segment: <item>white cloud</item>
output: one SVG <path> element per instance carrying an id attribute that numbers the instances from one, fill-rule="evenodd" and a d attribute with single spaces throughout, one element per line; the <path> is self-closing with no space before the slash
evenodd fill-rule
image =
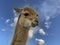
<path id="1" fill-rule="evenodd" d="M 45 21 L 46 23 L 46 20 L 48 24 L 50 20 L 51 23 L 51 20 L 49 19 L 55 18 L 55 17 L 60 15 L 60 0 L 46 0 L 40 5 L 42 6 L 37 5 L 39 6 L 36 6 L 38 10 L 41 20 Z M 50 24 L 44 26 L 47 28 L 51 27 L 50 26 Z"/>
<path id="2" fill-rule="evenodd" d="M 14 17 L 14 22 L 16 25 L 18 18 L 18 17 Z"/>
<path id="3" fill-rule="evenodd" d="M 33 36 L 33 30 L 29 30 L 28 35 L 29 38 L 32 38 Z"/>
<path id="4" fill-rule="evenodd" d="M 39 32 L 40 34 L 45 35 L 46 35 L 46 34 L 43 29 L 40 29 Z"/>
<path id="5" fill-rule="evenodd" d="M 14 9 L 13 12 L 15 17 L 20 15 L 18 14 L 20 13 L 17 13 Z"/>
<path id="6" fill-rule="evenodd" d="M 45 16 L 45 20 L 48 21 L 50 20 L 50 17 L 49 16 Z"/>
<path id="7" fill-rule="evenodd" d="M 31 27 L 28 33 L 28 37 L 31 38 L 35 35 L 33 34 L 37 34 L 35 33 L 39 31 L 39 33 L 43 35 L 47 35 L 43 29 L 39 29 L 41 28 L 37 26 L 35 28 Z"/>
<path id="8" fill-rule="evenodd" d="M 7 18 L 6 23 L 9 23 L 10 19 L 8 19 Z"/>
<path id="9" fill-rule="evenodd" d="M 48 29 L 50 26 L 52 22 L 48 22 L 50 21 L 46 22 L 45 23 L 45 27 Z"/>
<path id="10" fill-rule="evenodd" d="M 1 29 L 1 31 L 6 31 L 6 29 Z"/>
<path id="11" fill-rule="evenodd" d="M 45 43 L 46 42 L 42 39 L 37 39 L 36 37 L 36 40 L 38 44 L 39 45 L 44 45 Z"/>
<path id="12" fill-rule="evenodd" d="M 46 28 L 48 29 L 50 26 L 49 25 L 45 25 Z"/>
<path id="13" fill-rule="evenodd" d="M 49 16 L 50 17 L 56 16 L 57 13 L 59 13 L 57 11 L 60 11 L 60 10 L 58 10 L 58 7 L 59 7 L 59 9 L 60 9 L 59 2 L 57 2 L 57 0 L 56 1 L 54 0 L 51 2 L 50 0 L 46 1 L 42 4 L 42 6 L 40 10 L 41 10 L 41 13 L 43 13 L 44 16 Z M 57 4 L 54 4 L 57 3 Z M 51 3 L 51 4 L 50 4 Z M 58 5 L 57 5 L 58 4 Z"/>
<path id="14" fill-rule="evenodd" d="M 36 27 L 32 28 L 34 27 L 31 27 L 28 33 L 28 37 L 31 38 L 33 37 L 36 32 L 41 28 L 37 26 Z"/>
<path id="15" fill-rule="evenodd" d="M 8 25 L 11 27 L 17 26 L 16 25 L 18 19 L 18 15 L 15 10 L 13 10 L 14 16 L 14 18 L 11 18 L 15 21 L 11 23 Z M 8 19 L 7 18 L 6 23 L 9 23 L 10 19 Z"/>
<path id="16" fill-rule="evenodd" d="M 10 26 L 13 27 L 16 25 L 13 23 L 11 23 Z"/>
<path id="17" fill-rule="evenodd" d="M 18 19 L 17 15 L 15 18 L 14 16 L 14 22 L 9 25 L 12 27 L 16 26 L 16 24 Z"/>
<path id="18" fill-rule="evenodd" d="M 16 25 L 18 18 L 19 14 L 14 10 L 13 9 L 14 15 L 14 22 Z"/>
<path id="19" fill-rule="evenodd" d="M 14 14 L 14 16 L 17 16 L 17 14 L 15 10 L 13 10 Z"/>

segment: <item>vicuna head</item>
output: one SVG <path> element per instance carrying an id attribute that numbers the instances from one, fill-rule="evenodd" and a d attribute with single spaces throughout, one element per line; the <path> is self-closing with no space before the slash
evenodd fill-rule
<path id="1" fill-rule="evenodd" d="M 16 8 L 14 8 L 17 13 L 19 13 L 18 21 L 19 25 L 23 26 L 24 27 L 34 27 L 38 25 L 38 21 L 37 17 L 38 15 L 32 8 L 26 7 L 22 9 Z"/>

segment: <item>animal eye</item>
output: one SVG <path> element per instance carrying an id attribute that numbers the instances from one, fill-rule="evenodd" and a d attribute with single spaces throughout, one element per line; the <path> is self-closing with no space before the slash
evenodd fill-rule
<path id="1" fill-rule="evenodd" d="M 26 13 L 23 15 L 27 16 L 30 14 Z"/>

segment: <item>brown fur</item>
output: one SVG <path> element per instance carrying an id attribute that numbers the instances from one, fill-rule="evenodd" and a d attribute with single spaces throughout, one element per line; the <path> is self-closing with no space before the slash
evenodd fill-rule
<path id="1" fill-rule="evenodd" d="M 22 9 L 15 8 L 17 9 L 15 9 L 17 13 L 18 12 L 20 14 L 18 18 L 18 19 L 15 30 L 13 39 L 11 45 L 26 45 L 27 38 L 28 36 L 28 32 L 30 27 L 34 27 L 37 26 L 38 22 L 37 18 L 37 14 L 32 8 L 26 7 Z M 26 13 L 28 13 L 28 16 L 23 15 Z"/>

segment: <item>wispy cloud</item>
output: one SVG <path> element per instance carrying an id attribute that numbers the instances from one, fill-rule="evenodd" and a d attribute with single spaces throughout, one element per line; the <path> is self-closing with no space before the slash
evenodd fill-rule
<path id="1" fill-rule="evenodd" d="M 45 23 L 45 27 L 48 29 L 50 26 L 52 22 L 46 21 Z"/>
<path id="2" fill-rule="evenodd" d="M 29 38 L 32 38 L 33 36 L 33 30 L 29 30 L 28 35 Z"/>
<path id="3" fill-rule="evenodd" d="M 37 39 L 36 37 L 36 40 L 38 44 L 39 45 L 44 45 L 45 43 L 46 42 L 42 39 Z"/>
<path id="4" fill-rule="evenodd" d="M 14 14 L 13 22 L 8 25 L 11 27 L 15 27 L 16 24 L 18 19 L 18 15 L 15 10 L 13 10 Z M 8 23 L 13 19 L 8 19 L 7 18 L 6 23 Z"/>
<path id="5" fill-rule="evenodd" d="M 8 19 L 7 18 L 6 23 L 9 23 L 10 19 Z"/>
<path id="6" fill-rule="evenodd" d="M 49 24 L 44 26 L 47 28 L 49 28 L 51 24 L 48 22 L 52 22 L 51 19 L 56 17 L 56 16 L 60 15 L 60 0 L 46 0 L 41 4 L 40 8 L 39 5 L 37 6 L 38 12 L 40 16 L 41 20 L 43 20 Z"/>
<path id="7" fill-rule="evenodd" d="M 14 22 L 16 25 L 18 18 L 18 17 L 14 17 Z"/>
<path id="8" fill-rule="evenodd" d="M 12 23 L 11 22 L 10 27 L 14 27 L 15 25 L 16 24 Z"/>
<path id="9" fill-rule="evenodd" d="M 50 0 L 46 0 L 42 5 L 41 10 L 40 8 L 41 14 L 42 12 L 44 16 L 47 16 L 52 17 L 57 15 L 55 14 L 59 12 L 56 11 L 60 11 L 58 9 L 58 6 L 60 7 L 59 5 L 56 5 L 60 2 L 57 2 L 57 0 L 56 1 L 55 3 L 55 0 L 51 1 Z M 57 4 L 55 4 L 56 2 Z"/>
<path id="10" fill-rule="evenodd" d="M 18 16 L 18 13 L 14 10 L 13 9 L 14 16 Z"/>
<path id="11" fill-rule="evenodd" d="M 36 27 L 32 28 L 34 27 L 31 27 L 28 33 L 28 37 L 31 38 L 33 37 L 36 32 L 41 28 L 37 26 Z"/>
<path id="12" fill-rule="evenodd" d="M 40 29 L 39 32 L 40 34 L 45 35 L 47 34 L 45 32 L 44 29 Z"/>
<path id="13" fill-rule="evenodd" d="M 13 17 L 14 21 L 8 25 L 11 27 L 15 27 L 18 19 L 18 17 L 14 17 L 14 19 Z M 8 20 L 8 22 L 9 22 L 9 21 Z"/>

